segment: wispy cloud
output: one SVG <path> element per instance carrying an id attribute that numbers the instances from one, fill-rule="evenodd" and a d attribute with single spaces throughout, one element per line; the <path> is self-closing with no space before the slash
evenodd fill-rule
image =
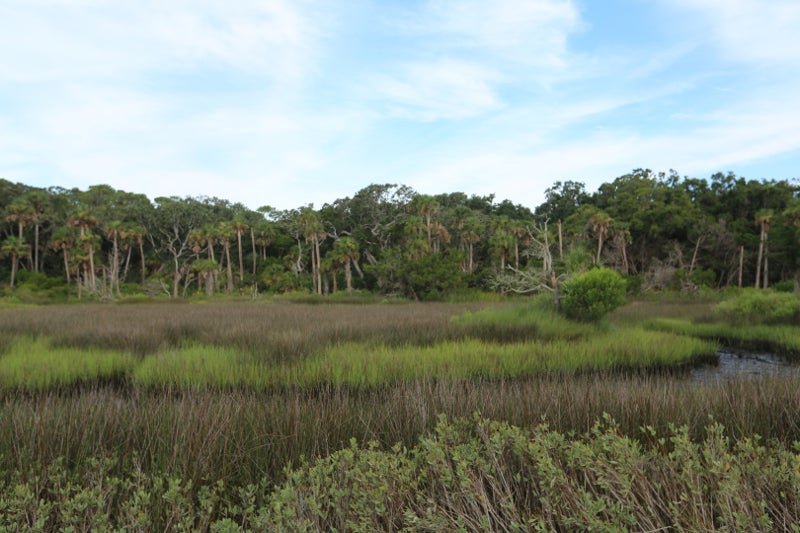
<path id="1" fill-rule="evenodd" d="M 756 0 L 669 0 L 673 4 L 702 17 L 704 26 L 715 43 L 729 59 L 737 61 L 766 62 L 800 62 L 800 49 L 797 45 L 797 32 L 800 27 L 800 3 L 794 0 L 771 0 L 767 2 Z"/>
<path id="2" fill-rule="evenodd" d="M 479 65 L 453 60 L 444 60 L 434 63 L 415 63 L 402 66 L 396 75 L 383 75 L 375 77 L 371 82 L 374 92 L 388 101 L 390 115 L 425 121 L 441 119 L 460 119 L 478 115 L 503 107 L 492 84 L 502 80 L 502 76 L 491 69 Z"/>
<path id="3" fill-rule="evenodd" d="M 500 0 L 490 3 L 477 0 L 430 0 L 424 7 L 420 16 L 419 28 L 452 48 L 488 49 L 496 53 L 532 64 L 554 67 L 562 66 L 567 50 L 567 37 L 580 26 L 579 12 L 574 3 L 567 0 Z"/>

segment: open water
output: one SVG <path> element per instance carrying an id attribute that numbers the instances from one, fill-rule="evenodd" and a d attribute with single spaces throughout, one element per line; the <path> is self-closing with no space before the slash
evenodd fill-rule
<path id="1" fill-rule="evenodd" d="M 787 375 L 791 373 L 800 374 L 800 365 L 789 361 L 773 354 L 741 351 L 726 349 L 718 352 L 719 358 L 718 365 L 706 365 L 691 370 L 691 378 L 702 382 L 711 383 L 742 379 L 755 379 L 778 375 Z"/>

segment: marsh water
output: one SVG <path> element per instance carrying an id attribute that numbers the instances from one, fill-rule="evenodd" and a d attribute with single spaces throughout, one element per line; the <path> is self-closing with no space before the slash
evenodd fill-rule
<path id="1" fill-rule="evenodd" d="M 690 374 L 692 379 L 707 383 L 721 382 L 739 379 L 756 379 L 770 376 L 796 374 L 800 373 L 800 365 L 774 354 L 762 352 L 755 352 L 727 349 L 718 350 L 718 363 L 703 366 L 693 369 Z"/>

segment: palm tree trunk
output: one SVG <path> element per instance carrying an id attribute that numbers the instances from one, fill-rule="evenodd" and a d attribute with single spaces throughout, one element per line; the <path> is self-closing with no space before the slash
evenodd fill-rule
<path id="1" fill-rule="evenodd" d="M 598 235 L 598 244 L 595 261 L 595 264 L 599 264 L 602 251 L 603 243 L 603 235 L 601 230 Z"/>
<path id="2" fill-rule="evenodd" d="M 96 280 L 95 271 L 94 256 L 94 252 L 93 247 L 90 246 L 88 252 L 89 250 L 89 256 L 90 278 L 92 290 L 96 290 Z"/>
<path id="3" fill-rule="evenodd" d="M 10 280 L 10 288 L 13 289 L 15 284 L 15 278 L 17 269 L 18 261 L 18 254 L 12 252 L 12 266 Z"/>
<path id="4" fill-rule="evenodd" d="M 226 241 L 225 245 L 224 245 L 226 257 L 226 262 L 227 278 L 226 289 L 229 293 L 233 291 L 233 278 L 231 262 L 230 255 L 230 243 Z"/>
<path id="5" fill-rule="evenodd" d="M 317 268 L 317 272 L 318 294 L 322 294 L 322 289 L 321 284 L 322 280 L 321 275 L 321 261 L 320 250 L 319 239 L 315 237 L 314 242 L 314 246 L 316 257 Z"/>
<path id="6" fill-rule="evenodd" d="M 132 246 L 131 248 L 129 244 L 128 246 L 125 264 L 123 271 L 122 277 L 123 279 L 127 279 L 128 273 L 129 271 L 130 261 L 132 253 Z"/>
<path id="7" fill-rule="evenodd" d="M 37 221 L 34 226 L 34 272 L 39 272 L 39 225 Z"/>
<path id="8" fill-rule="evenodd" d="M 252 245 L 253 263 L 252 273 L 255 277 L 257 268 L 257 251 L 255 238 L 253 229 L 251 226 L 250 231 L 251 241 Z"/>
<path id="9" fill-rule="evenodd" d="M 238 257 L 239 255 L 239 272 L 240 282 L 243 282 L 243 266 L 242 243 L 242 232 L 237 230 Z"/>
<path id="10" fill-rule="evenodd" d="M 757 259 L 757 267 L 755 279 L 755 288 L 759 288 L 760 284 L 761 271 L 762 261 L 763 254 L 766 237 L 766 233 L 763 224 L 762 224 L 760 237 L 758 254 Z"/>
<path id="11" fill-rule="evenodd" d="M 352 292 L 352 277 L 351 264 L 351 260 L 348 258 L 345 262 L 345 271 L 346 289 L 348 293 Z"/>
<path id="12" fill-rule="evenodd" d="M 69 286 L 71 282 L 71 279 L 69 265 L 68 250 L 66 246 L 62 246 L 63 257 L 67 284 Z"/>
<path id="13" fill-rule="evenodd" d="M 143 248 L 143 240 L 138 238 L 138 244 L 140 253 L 141 263 L 141 280 L 143 287 L 146 281 L 146 273 L 145 258 Z"/>
<path id="14" fill-rule="evenodd" d="M 119 278 L 120 267 L 119 254 L 118 237 L 114 234 L 113 243 L 113 260 L 110 271 L 111 276 L 112 294 L 115 289 L 118 296 L 121 297 Z"/>

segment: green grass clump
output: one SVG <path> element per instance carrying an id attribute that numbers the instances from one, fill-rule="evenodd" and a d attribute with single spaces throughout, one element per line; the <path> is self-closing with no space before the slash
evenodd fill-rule
<path id="1" fill-rule="evenodd" d="M 492 307 L 473 312 L 468 311 L 451 319 L 451 324 L 457 328 L 459 332 L 465 336 L 492 342 L 514 342 L 534 339 L 547 340 L 584 338 L 598 332 L 598 327 L 595 325 L 571 321 L 556 313 L 554 309 L 539 303 L 498 307 Z"/>
<path id="2" fill-rule="evenodd" d="M 645 368 L 661 368 L 673 365 L 684 365 L 715 352 L 715 344 L 698 339 L 637 328 L 627 328 L 623 330 L 596 334 L 593 338 L 579 340 L 535 341 L 501 344 L 472 339 L 445 342 L 427 347 L 409 346 L 405 347 L 376 346 L 364 344 L 346 344 L 332 347 L 320 356 L 309 358 L 292 369 L 294 383 L 302 385 L 328 384 L 358 386 L 373 386 L 424 379 L 508 378 L 546 373 L 566 373 Z"/>
<path id="3" fill-rule="evenodd" d="M 768 291 L 749 289 L 731 299 L 721 302 L 713 310 L 721 320 L 739 326 L 749 326 L 757 324 L 781 324 L 796 325 L 800 324 L 800 299 L 792 293 Z"/>
<path id="4" fill-rule="evenodd" d="M 133 380 L 136 384 L 148 387 L 208 388 L 229 388 L 257 384 L 264 365 L 255 365 L 250 356 L 234 348 L 202 345 L 198 343 L 190 343 L 181 347 L 162 350 L 156 354 L 147 356 L 133 371 Z"/>
<path id="5" fill-rule="evenodd" d="M 108 350 L 63 348 L 53 347 L 49 341 L 41 338 L 19 337 L 0 355 L 0 384 L 1 388 L 31 391 L 44 390 L 121 379 L 131 371 L 136 360 L 129 354 Z"/>
<path id="6" fill-rule="evenodd" d="M 646 321 L 645 327 L 654 330 L 665 331 L 712 340 L 731 346 L 747 349 L 758 350 L 768 350 L 789 357 L 800 357 L 800 328 L 791 326 L 771 325 L 756 325 L 745 327 L 723 323 L 697 323 L 687 320 L 672 318 L 663 318 Z"/>

